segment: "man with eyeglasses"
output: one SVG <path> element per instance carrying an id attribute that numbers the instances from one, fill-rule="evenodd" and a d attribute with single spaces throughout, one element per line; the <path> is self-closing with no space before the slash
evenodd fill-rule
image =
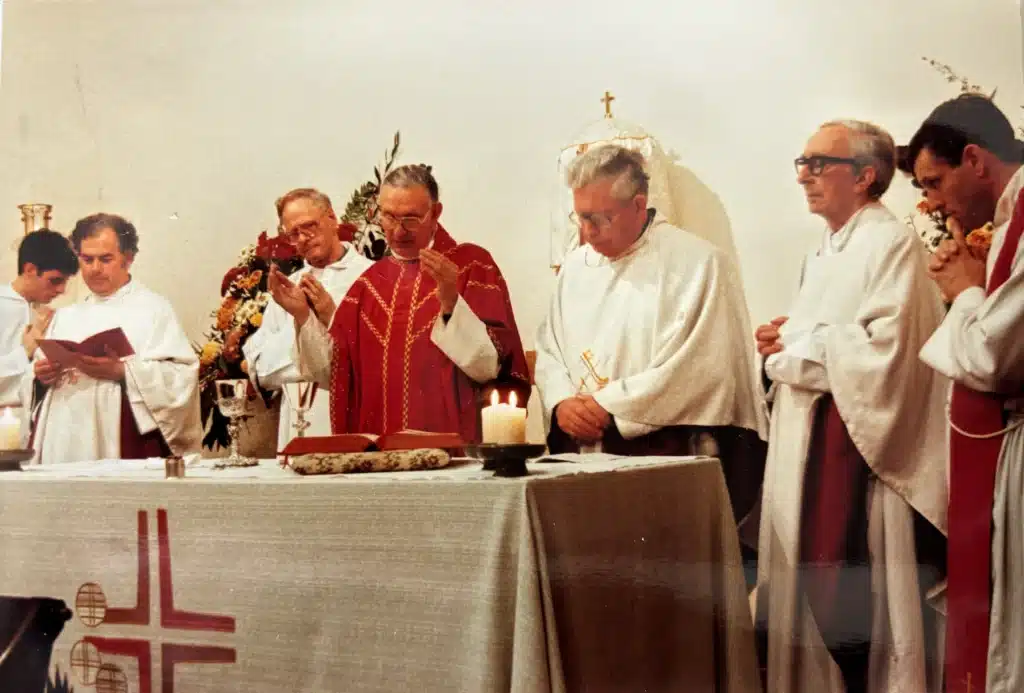
<path id="1" fill-rule="evenodd" d="M 902 165 L 925 194 L 929 205 L 948 218 L 952 238 L 941 243 L 932 260 L 929 272 L 951 304 L 945 319 L 920 352 L 920 359 L 954 381 L 949 412 L 949 567 L 946 653 L 946 682 L 949 693 L 1024 690 L 1024 590 L 1020 589 L 1024 568 L 1024 242 L 1024 146 L 1004 113 L 987 96 L 968 93 L 939 105 L 928 117 L 910 141 Z M 988 226 L 992 236 L 988 252 L 971 246 L 964 233 Z"/>
<path id="2" fill-rule="evenodd" d="M 742 520 L 756 502 L 764 463 L 766 421 L 761 408 L 753 354 L 749 347 L 749 318 L 736 267 L 721 250 L 692 233 L 672 226 L 653 208 L 648 207 L 646 162 L 641 154 L 613 144 L 590 149 L 574 160 L 567 172 L 582 244 L 564 258 L 548 313 L 538 331 L 535 379 L 542 398 L 551 452 L 602 452 L 624 455 L 709 455 L 721 458 L 737 520 Z"/>
<path id="3" fill-rule="evenodd" d="M 79 266 L 78 259 L 67 239 L 59 233 L 48 229 L 41 229 L 25 235 L 18 247 L 18 276 L 9 284 L 0 286 L 0 408 L 19 408 L 22 404 L 22 385 L 25 377 L 31 370 L 37 343 L 45 334 L 54 313 L 48 304 L 64 293 L 69 279 L 77 273 Z M 26 433 L 28 415 L 21 417 Z"/>
<path id="4" fill-rule="evenodd" d="M 758 622 L 767 634 L 767 693 L 810 691 L 937 691 L 937 613 L 925 596 L 943 580 L 946 518 L 945 435 L 942 416 L 947 381 L 920 363 L 916 353 L 942 320 L 942 301 L 927 275 L 927 252 L 915 232 L 880 204 L 895 172 L 895 147 L 889 134 L 873 124 L 852 120 L 827 122 L 809 140 L 794 164 L 810 210 L 826 222 L 819 247 L 805 257 L 798 293 L 788 316 L 759 327 L 755 336 L 771 386 L 771 432 L 762 501 L 758 579 Z"/>
<path id="5" fill-rule="evenodd" d="M 358 277 L 374 263 L 339 238 L 339 223 L 328 195 L 311 188 L 298 188 L 290 191 L 276 201 L 276 206 L 281 234 L 294 244 L 305 264 L 288 278 L 298 288 L 318 321 L 329 327 L 338 304 Z M 328 396 L 302 377 L 295 356 L 295 330 L 293 318 L 277 303 L 270 303 L 265 311 L 262 324 L 243 346 L 243 354 L 249 366 L 249 375 L 253 383 L 269 390 L 282 389 L 282 397 L 277 450 L 282 450 L 296 433 L 296 406 L 307 407 L 308 436 L 331 434 Z M 268 281 L 268 285 L 275 280 L 273 274 Z"/>
<path id="6" fill-rule="evenodd" d="M 384 178 L 378 200 L 378 218 L 392 253 L 363 273 L 341 303 L 330 329 L 310 317 L 311 310 L 302 297 L 301 287 L 278 276 L 273 285 L 274 299 L 295 317 L 299 358 L 302 369 L 323 386 L 330 386 L 333 432 L 381 434 L 405 430 L 460 434 L 465 443 L 481 442 L 480 404 L 484 391 L 497 386 L 504 400 L 510 390 L 517 391 L 519 405 L 525 407 L 530 393 L 527 366 L 505 282 L 492 256 L 480 246 L 456 243 L 438 221 L 442 211 L 438 186 L 429 166 L 411 165 L 395 168 Z"/>

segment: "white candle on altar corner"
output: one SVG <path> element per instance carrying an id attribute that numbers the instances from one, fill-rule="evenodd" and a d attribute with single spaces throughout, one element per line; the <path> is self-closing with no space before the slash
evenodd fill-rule
<path id="1" fill-rule="evenodd" d="M 526 409 L 518 408 L 515 391 L 510 393 L 508 403 L 500 403 L 498 393 L 495 389 L 491 395 L 491 405 L 482 409 L 482 442 L 486 444 L 524 444 L 526 437 Z"/>
<path id="2" fill-rule="evenodd" d="M 16 450 L 21 448 L 21 427 L 19 419 L 10 408 L 5 408 L 0 416 L 0 450 Z"/>

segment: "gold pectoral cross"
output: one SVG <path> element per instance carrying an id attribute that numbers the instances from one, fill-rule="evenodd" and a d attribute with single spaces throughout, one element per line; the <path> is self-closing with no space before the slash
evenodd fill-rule
<path id="1" fill-rule="evenodd" d="M 602 389 L 609 381 L 608 377 L 603 377 L 597 372 L 592 351 L 586 350 L 581 354 L 581 358 L 590 378 L 594 380 L 597 390 Z M 580 378 L 580 391 L 588 389 L 586 383 L 587 377 Z"/>

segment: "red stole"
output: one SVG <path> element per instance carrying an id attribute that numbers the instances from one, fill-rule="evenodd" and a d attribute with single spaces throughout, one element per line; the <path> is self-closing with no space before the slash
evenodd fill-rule
<path id="1" fill-rule="evenodd" d="M 951 693 L 982 693 L 985 689 L 990 625 L 992 521 L 997 466 L 1004 435 L 983 439 L 969 438 L 951 429 L 948 523 L 948 610 L 946 644 L 946 692 Z M 959 383 L 954 383 L 950 411 L 951 420 L 962 430 L 976 435 L 996 432 L 1005 426 L 1004 396 L 973 390 Z M 1024 190 L 1016 201 L 1012 218 L 985 292 L 990 295 L 1008 279 L 1024 226 Z"/>
<path id="2" fill-rule="evenodd" d="M 171 452 L 158 428 L 146 434 L 140 434 L 127 394 L 126 387 L 122 385 L 120 424 L 120 459 L 144 459 L 156 457 L 169 457 Z"/>
<path id="3" fill-rule="evenodd" d="M 331 327 L 334 346 L 331 392 L 331 418 L 333 433 L 387 433 L 406 429 L 459 433 L 465 442 L 479 442 L 481 437 L 480 409 L 482 396 L 492 385 L 516 391 L 519 404 L 525 408 L 530 392 L 528 370 L 505 282 L 489 252 L 472 244 L 458 244 L 439 226 L 432 247 L 459 266 L 458 289 L 461 298 L 485 324 L 499 355 L 500 370 L 497 382 L 480 385 L 469 379 L 431 340 L 431 330 L 441 311 L 434 281 L 414 262 L 403 262 L 389 256 L 377 262 L 358 279 L 339 307 Z"/>

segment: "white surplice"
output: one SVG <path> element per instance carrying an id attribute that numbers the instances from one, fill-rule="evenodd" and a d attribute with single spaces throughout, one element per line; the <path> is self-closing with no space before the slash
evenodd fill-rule
<path id="1" fill-rule="evenodd" d="M 1024 575 L 1024 242 L 1020 242 L 1012 260 L 1010 278 L 989 297 L 982 288 L 971 288 L 958 295 L 942 324 L 920 352 L 920 359 L 948 377 L 978 391 L 1008 394 L 1008 431 L 1003 440 L 997 471 L 993 515 L 992 579 L 993 587 L 986 693 L 1014 693 L 1024 690 L 1024 587 L 1021 580 Z M 1024 185 L 1024 168 L 1019 168 L 1010 181 L 997 204 L 992 242 L 987 259 L 987 278 L 991 273 L 1005 240 L 1016 201 Z"/>
<path id="2" fill-rule="evenodd" d="M 82 302 L 57 310 L 47 334 L 49 338 L 80 341 L 102 331 L 121 327 L 136 353 L 125 360 L 125 388 L 139 432 L 144 435 L 158 429 L 173 453 L 181 455 L 199 451 L 202 435 L 199 409 L 198 360 L 168 300 L 140 284 L 136 279 L 106 298 L 90 294 Z M 35 461 L 46 464 L 120 458 L 121 385 L 115 382 L 94 379 L 80 372 L 47 390 L 39 406 L 34 437 Z M 31 388 L 32 378 L 30 374 L 23 382 L 24 392 Z M 37 350 L 36 359 L 43 357 Z"/>
<path id="3" fill-rule="evenodd" d="M 329 391 L 312 392 L 310 383 L 302 378 L 295 355 L 296 332 L 293 317 L 273 301 L 266 308 L 261 326 L 244 344 L 243 353 L 249 365 L 249 375 L 254 384 L 268 390 L 283 390 L 281 406 L 277 450 L 281 450 L 296 434 L 294 426 L 297 419 L 293 405 L 300 402 L 300 392 L 312 394 L 312 405 L 304 417 L 310 424 L 306 436 L 330 435 L 331 431 L 329 401 Z M 291 282 L 298 283 L 305 274 L 312 274 L 322 285 L 338 306 L 355 281 L 373 262 L 357 251 L 349 244 L 345 242 L 345 253 L 339 260 L 323 268 L 317 268 L 307 265 L 290 275 Z"/>
<path id="4" fill-rule="evenodd" d="M 758 597 L 759 616 L 768 626 L 768 693 L 826 693 L 843 691 L 841 674 L 827 651 L 799 585 L 800 537 L 803 491 L 816 405 L 823 395 L 830 392 L 852 440 L 872 471 L 868 494 L 868 542 L 871 558 L 873 605 L 872 643 L 884 643 L 884 648 L 872 647 L 868 685 L 872 692 L 927 691 L 937 672 L 926 672 L 924 622 L 918 584 L 912 510 L 916 510 L 945 535 L 947 498 L 943 408 L 948 380 L 922 365 L 915 355 L 942 320 L 942 300 L 926 272 L 927 252 L 916 234 L 880 204 L 868 204 L 836 233 L 826 232 L 820 249 L 806 257 L 800 290 L 781 332 L 784 351 L 765 360 L 765 371 L 773 380 L 773 403 L 759 538 Z"/>
<path id="5" fill-rule="evenodd" d="M 31 371 L 31 361 L 22 344 L 22 340 L 26 327 L 31 321 L 33 313 L 30 303 L 15 290 L 11 284 L 0 285 L 0 409 L 11 408 L 22 423 L 21 443 L 23 447 L 27 444 L 29 426 L 28 421 L 29 417 L 24 410 L 22 399 L 22 382 L 26 374 Z"/>
<path id="6" fill-rule="evenodd" d="M 546 431 L 550 431 L 552 411 L 560 401 L 587 392 L 611 415 L 624 439 L 632 439 L 669 426 L 734 426 L 755 431 L 765 439 L 766 419 L 757 381 L 749 317 L 736 267 L 721 250 L 693 234 L 670 224 L 658 213 L 634 245 L 613 261 L 584 245 L 567 255 L 559 272 L 549 311 L 537 332 L 535 378 L 543 406 Z"/>
<path id="7" fill-rule="evenodd" d="M 0 285 L 0 407 L 21 407 L 21 385 L 23 377 L 31 368 L 30 358 L 26 353 L 22 343 L 23 336 L 32 316 L 32 310 L 28 301 L 13 289 L 11 284 Z"/>

